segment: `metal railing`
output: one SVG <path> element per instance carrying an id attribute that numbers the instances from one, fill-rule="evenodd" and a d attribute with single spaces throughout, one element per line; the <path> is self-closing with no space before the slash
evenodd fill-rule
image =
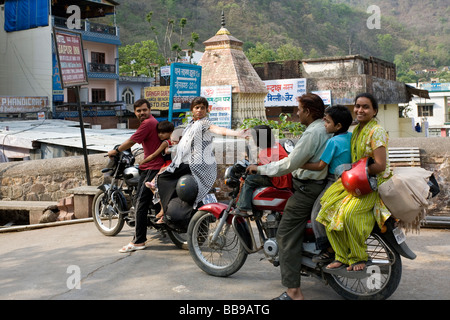
<path id="1" fill-rule="evenodd" d="M 94 23 L 87 20 L 80 20 L 80 27 L 79 31 L 87 31 L 96 33 L 112 35 L 114 36 L 118 35 L 117 28 L 117 27 L 105 25 L 104 24 Z M 68 28 L 67 23 L 67 19 L 65 18 L 53 16 L 54 25 L 57 27 L 66 28 Z"/>
<path id="2" fill-rule="evenodd" d="M 90 62 L 89 65 L 88 72 L 95 72 L 112 73 L 116 73 L 116 66 L 113 64 L 106 64 L 96 63 Z"/>

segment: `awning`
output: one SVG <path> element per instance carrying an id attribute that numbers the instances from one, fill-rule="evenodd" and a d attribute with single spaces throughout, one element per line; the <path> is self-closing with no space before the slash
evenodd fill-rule
<path id="1" fill-rule="evenodd" d="M 407 91 L 409 94 L 417 96 L 423 98 L 430 99 L 429 93 L 428 90 L 419 89 L 409 85 L 405 84 Z"/>

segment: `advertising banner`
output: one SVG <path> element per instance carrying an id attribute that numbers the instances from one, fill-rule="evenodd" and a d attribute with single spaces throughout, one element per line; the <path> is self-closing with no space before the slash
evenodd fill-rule
<path id="1" fill-rule="evenodd" d="M 84 61 L 82 41 L 80 33 L 71 32 L 54 28 L 54 35 L 56 47 L 56 51 L 61 79 L 62 87 L 64 88 L 84 85 L 88 84 L 88 79 L 86 70 L 86 66 Z"/>
<path id="2" fill-rule="evenodd" d="M 31 113 L 45 111 L 48 107 L 49 104 L 48 97 L 27 97 L 5 96 L 0 96 L 0 113 Z"/>
<path id="3" fill-rule="evenodd" d="M 264 82 L 268 91 L 268 93 L 264 101 L 265 107 L 298 106 L 296 98 L 306 93 L 306 78 L 297 78 L 295 79 L 290 79 L 268 80 Z"/>
<path id="4" fill-rule="evenodd" d="M 147 99 L 150 103 L 152 111 L 153 110 L 168 110 L 169 108 L 170 87 L 168 86 L 160 86 L 156 87 L 145 87 L 144 90 L 144 98 Z"/>
<path id="5" fill-rule="evenodd" d="M 201 87 L 201 96 L 205 97 L 208 100 L 210 109 L 209 116 L 210 121 L 215 125 L 231 129 L 232 121 L 232 86 L 230 85 L 228 86 L 213 86 Z"/>

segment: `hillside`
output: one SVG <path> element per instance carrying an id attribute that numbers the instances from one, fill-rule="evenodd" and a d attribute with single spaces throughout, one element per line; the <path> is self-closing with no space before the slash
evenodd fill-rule
<path id="1" fill-rule="evenodd" d="M 155 36 L 146 20 L 146 14 L 153 12 L 152 24 L 162 37 L 164 35 L 168 19 L 177 21 L 181 18 L 187 18 L 187 23 L 183 33 L 188 35 L 192 32 L 199 33 L 199 42 L 194 49 L 201 51 L 204 49 L 202 42 L 212 37 L 220 27 L 222 9 L 225 14 L 226 26 L 234 36 L 243 41 L 246 49 L 253 47 L 259 42 L 264 43 L 275 49 L 286 43 L 302 48 L 306 56 L 331 56 L 353 54 L 360 54 L 364 56 L 373 56 L 392 61 L 396 55 L 418 55 L 414 52 L 420 49 L 426 50 L 427 59 L 407 64 L 421 64 L 425 67 L 450 65 L 449 53 L 450 49 L 448 13 L 448 0 L 419 1 L 399 0 L 281 0 L 277 1 L 263 0 L 254 1 L 242 0 L 224 0 L 220 1 L 206 0 L 123 0 L 117 10 L 117 23 L 121 29 L 121 39 L 124 45 L 131 44 L 145 40 L 154 40 Z M 381 29 L 369 29 L 366 24 L 370 14 L 366 12 L 368 5 L 377 4 L 381 10 Z"/>

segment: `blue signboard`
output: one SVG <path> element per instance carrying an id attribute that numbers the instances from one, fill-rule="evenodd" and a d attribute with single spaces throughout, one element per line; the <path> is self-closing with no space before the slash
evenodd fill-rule
<path id="1" fill-rule="evenodd" d="M 179 63 L 171 63 L 170 86 L 169 111 L 168 120 L 172 122 L 173 113 L 187 112 L 190 111 L 190 103 L 195 97 L 200 96 L 202 66 Z"/>

